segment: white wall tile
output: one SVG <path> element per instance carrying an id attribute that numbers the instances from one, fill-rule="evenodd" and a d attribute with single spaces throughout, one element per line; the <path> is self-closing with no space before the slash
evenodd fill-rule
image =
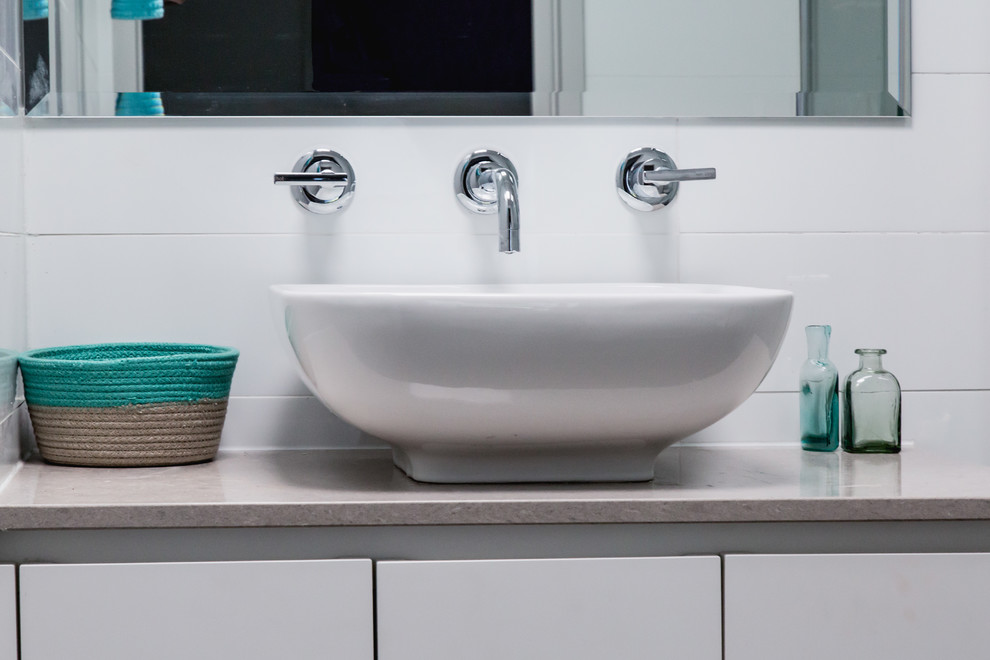
<path id="1" fill-rule="evenodd" d="M 614 187 L 615 169 L 628 151 L 651 143 L 675 151 L 675 122 L 635 120 L 606 121 L 527 118 L 482 120 L 378 119 L 329 119 L 237 120 L 166 118 L 155 120 L 43 119 L 30 121 L 26 134 L 27 220 L 31 233 L 391 233 L 491 233 L 495 218 L 471 215 L 457 203 L 453 190 L 454 171 L 462 156 L 477 148 L 497 148 L 512 159 L 519 173 L 523 233 L 667 233 L 676 214 L 634 214 L 619 202 Z M 358 183 L 355 199 L 347 210 L 331 216 L 318 216 L 302 211 L 291 199 L 288 189 L 272 185 L 273 172 L 290 169 L 300 154 L 313 147 L 334 148 L 352 162 Z M 69 161 L 74 170 L 52 195 L 50 176 Z"/>
<path id="2" fill-rule="evenodd" d="M 682 186 L 693 195 L 675 201 L 682 232 L 949 231 L 984 231 L 990 229 L 990 151 L 990 121 L 986 120 L 990 102 L 990 75 L 964 76 L 915 76 L 914 81 L 914 110 L 911 118 L 863 120 L 809 119 L 763 121 L 685 120 L 680 127 L 677 160 L 682 166 L 713 166 L 719 171 L 717 180 Z"/>
<path id="3" fill-rule="evenodd" d="M 908 392 L 903 395 L 902 408 L 902 436 L 904 442 L 954 458 L 990 462 L 990 443 L 986 443 L 986 429 L 990 427 L 990 391 L 961 391 L 957 392 Z"/>
<path id="4" fill-rule="evenodd" d="M 25 243 L 24 237 L 17 235 L 0 235 L 0 349 L 19 350 L 24 347 L 26 326 L 25 321 Z"/>
<path id="5" fill-rule="evenodd" d="M 777 361 L 760 388 L 765 391 L 796 391 L 797 369 L 806 355 L 805 326 L 814 323 L 832 324 L 831 356 L 842 374 L 851 372 L 859 362 L 852 351 L 858 347 L 882 347 L 890 351 L 883 361 L 907 390 L 947 390 L 990 389 L 990 344 L 985 340 L 990 323 L 990 233 L 952 234 L 698 234 L 681 236 L 681 275 L 683 281 L 748 285 L 792 290 L 796 296 L 789 329 Z"/>
<path id="6" fill-rule="evenodd" d="M 388 447 L 383 442 L 358 430 L 336 417 L 321 403 L 313 397 L 232 397 L 229 402 L 227 419 L 224 426 L 220 447 L 220 451 L 283 449 L 376 448 Z"/>
<path id="7" fill-rule="evenodd" d="M 912 64 L 914 72 L 925 73 L 990 73 L 990 42 L 987 38 L 987 30 L 990 25 L 990 4 L 984 0 L 912 0 Z"/>
<path id="8" fill-rule="evenodd" d="M 685 445 L 710 444 L 781 444 L 798 446 L 800 442 L 797 393 L 757 392 L 738 408 L 721 420 L 709 427 L 681 441 Z"/>
<path id="9" fill-rule="evenodd" d="M 923 392 L 904 392 L 902 396 L 902 443 L 904 447 L 912 447 L 960 459 L 984 461 L 990 460 L 990 445 L 986 441 L 986 430 L 990 424 L 990 391 L 927 391 Z M 757 392 L 736 410 L 715 424 L 683 440 L 680 444 L 775 444 L 799 446 L 800 442 L 797 392 Z"/>
<path id="10" fill-rule="evenodd" d="M 0 233 L 17 233 L 24 230 L 22 197 L 24 184 L 22 161 L 23 133 L 23 119 L 16 117 L 0 117 Z"/>

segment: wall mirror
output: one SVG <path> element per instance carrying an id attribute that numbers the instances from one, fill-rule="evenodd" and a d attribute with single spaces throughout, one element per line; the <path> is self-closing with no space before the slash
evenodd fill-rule
<path id="1" fill-rule="evenodd" d="M 50 0 L 44 13 L 29 14 L 27 7 L 39 0 L 24 0 L 25 109 L 30 115 L 99 116 L 146 114 L 191 115 L 358 115 L 480 115 L 693 117 L 904 116 L 910 105 L 910 0 L 502 0 L 495 4 L 458 0 L 376 0 L 372 3 L 320 0 L 163 0 L 156 17 L 111 18 L 122 6 L 155 4 L 146 0 Z"/>
<path id="2" fill-rule="evenodd" d="M 14 0 L 0 0 L 0 118 L 17 114 L 20 107 L 18 83 L 19 79 L 19 43 L 20 31 L 18 27 L 19 23 L 19 12 Z"/>

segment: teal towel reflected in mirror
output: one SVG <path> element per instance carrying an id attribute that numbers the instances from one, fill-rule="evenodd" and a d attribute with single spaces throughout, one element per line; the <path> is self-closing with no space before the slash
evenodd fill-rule
<path id="1" fill-rule="evenodd" d="M 111 16 L 114 19 L 131 20 L 145 20 L 162 18 L 164 15 L 164 0 L 113 0 L 111 7 Z"/>
<path id="2" fill-rule="evenodd" d="M 23 20 L 27 21 L 45 19 L 49 17 L 49 5 L 48 0 L 23 0 Z"/>
<path id="3" fill-rule="evenodd" d="M 122 92 L 117 95 L 115 110 L 115 116 L 160 116 L 165 115 L 160 93 L 156 92 Z"/>

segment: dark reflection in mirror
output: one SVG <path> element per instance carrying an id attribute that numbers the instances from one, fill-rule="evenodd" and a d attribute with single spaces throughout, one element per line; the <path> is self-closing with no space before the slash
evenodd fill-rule
<path id="1" fill-rule="evenodd" d="M 242 114 L 241 105 L 252 100 L 242 95 L 268 94 L 268 103 L 281 114 L 394 114 L 398 106 L 412 108 L 397 114 L 530 114 L 533 85 L 531 0 L 503 0 L 498 3 L 466 3 L 459 0 L 437 0 L 427 3 L 398 0 L 349 3 L 318 0 L 288 0 L 279 4 L 276 11 L 267 0 L 202 1 L 166 5 L 164 19 L 143 22 L 144 89 L 161 91 L 167 114 Z"/>
<path id="2" fill-rule="evenodd" d="M 23 84 L 25 113 L 31 113 L 41 104 L 46 103 L 50 87 L 49 13 L 48 1 L 44 0 L 25 0 L 23 7 Z M 44 108 L 40 108 L 45 115 Z"/>

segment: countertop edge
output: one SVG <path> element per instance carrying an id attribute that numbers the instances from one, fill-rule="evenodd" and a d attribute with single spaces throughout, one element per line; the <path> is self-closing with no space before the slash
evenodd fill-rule
<path id="1" fill-rule="evenodd" d="M 0 506 L 0 531 L 89 529 L 272 528 L 410 526 L 645 524 L 756 523 L 990 521 L 990 498 L 884 499 L 863 499 L 652 501 L 530 501 L 331 503 L 236 503 Z"/>

